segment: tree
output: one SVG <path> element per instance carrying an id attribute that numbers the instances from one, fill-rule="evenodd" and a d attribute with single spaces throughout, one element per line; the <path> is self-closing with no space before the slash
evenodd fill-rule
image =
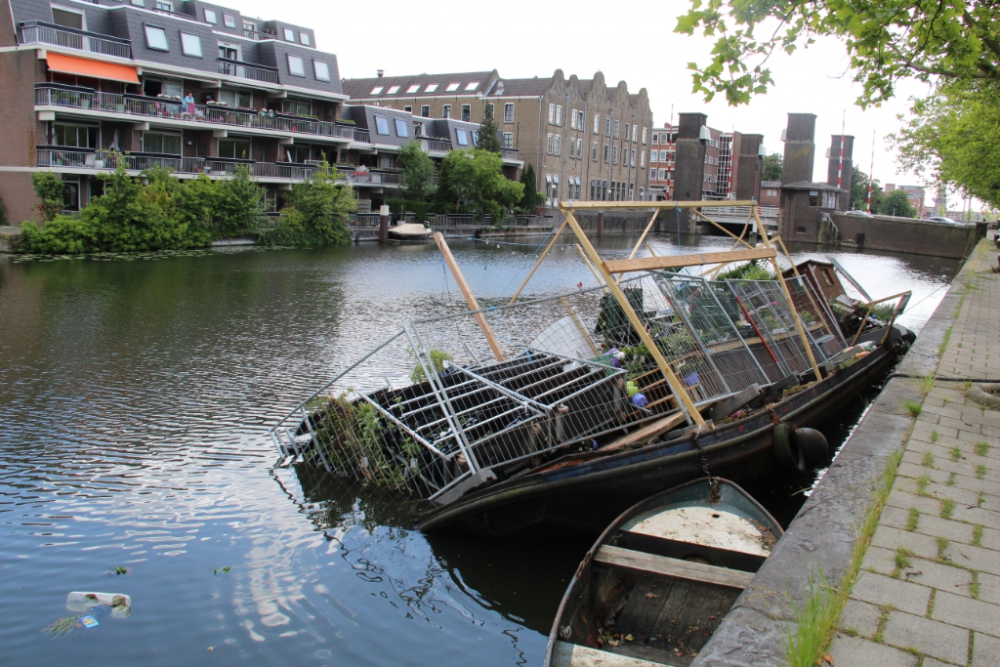
<path id="1" fill-rule="evenodd" d="M 763 157 L 763 163 L 762 180 L 771 181 L 781 181 L 783 170 L 783 158 L 779 153 L 775 153 Z"/>
<path id="2" fill-rule="evenodd" d="M 1000 206 L 1000 87 L 981 83 L 952 82 L 941 84 L 929 97 L 912 102 L 910 117 L 899 131 L 890 137 L 899 153 L 901 164 L 929 182 L 952 184 L 994 207 Z"/>
<path id="3" fill-rule="evenodd" d="M 916 218 L 917 212 L 910 202 L 909 197 L 906 191 L 897 189 L 889 192 L 885 194 L 881 201 L 877 212 L 882 215 L 887 215 L 899 217 Z"/>
<path id="4" fill-rule="evenodd" d="M 433 180 L 435 169 L 433 161 L 427 153 L 423 151 L 420 143 L 414 140 L 401 148 L 399 154 L 398 159 L 402 167 L 402 176 L 404 187 L 403 193 L 406 198 L 421 201 L 429 199 L 433 193 Z"/>
<path id="5" fill-rule="evenodd" d="M 61 178 L 51 172 L 36 172 L 31 176 L 32 184 L 36 194 L 41 201 L 34 207 L 39 213 L 43 222 L 50 222 L 64 209 L 64 185 Z"/>
<path id="6" fill-rule="evenodd" d="M 920 80 L 981 81 L 1000 85 L 1000 5 L 990 2 L 967 2 L 963 0 L 883 0 L 875 3 L 856 0 L 801 0 L 750 2 L 739 0 L 692 0 L 690 12 L 679 18 L 675 31 L 691 35 L 698 31 L 717 39 L 708 65 L 688 64 L 694 72 L 694 90 L 703 92 L 708 100 L 722 92 L 731 105 L 747 103 L 752 95 L 763 93 L 774 83 L 766 61 L 775 52 L 793 53 L 798 47 L 811 45 L 817 36 L 834 36 L 844 42 L 862 92 L 858 101 L 861 105 L 876 104 L 893 97 L 895 81 L 910 76 Z"/>
<path id="7" fill-rule="evenodd" d="M 495 121 L 492 104 L 486 104 L 485 107 L 484 117 L 479 129 L 478 138 L 476 145 L 478 149 L 492 152 L 497 154 L 501 154 L 501 146 L 498 135 L 498 127 Z"/>
<path id="8" fill-rule="evenodd" d="M 477 220 L 482 221 L 486 215 L 490 215 L 494 225 L 502 223 L 505 210 L 509 210 L 522 199 L 524 186 L 520 183 L 511 182 L 503 176 L 501 157 L 493 152 L 475 149 L 471 150 L 455 150 L 448 153 L 442 161 L 439 176 L 438 198 L 443 208 L 452 208 L 456 213 L 467 212 L 475 214 Z"/>
<path id="9" fill-rule="evenodd" d="M 248 168 L 244 165 L 238 165 L 232 177 L 218 183 L 216 198 L 214 202 L 215 213 L 213 223 L 214 230 L 218 236 L 238 236 L 259 231 L 265 215 L 266 190 L 252 180 Z"/>
<path id="10" fill-rule="evenodd" d="M 536 188 L 536 178 L 533 164 L 529 163 L 523 168 L 520 181 L 523 186 L 523 195 L 520 204 L 521 209 L 529 214 L 533 214 L 535 208 L 539 203 L 539 197 Z"/>
<path id="11" fill-rule="evenodd" d="M 853 210 L 868 210 L 868 198 L 869 176 L 854 165 L 852 172 L 852 183 L 850 197 L 850 208 Z M 883 191 L 881 186 L 876 180 L 872 183 L 871 202 L 871 211 L 874 212 L 878 211 L 883 197 Z"/>
<path id="12" fill-rule="evenodd" d="M 356 209 L 357 203 L 353 190 L 338 172 L 324 161 L 306 181 L 294 184 L 285 199 L 287 206 L 282 210 L 278 225 L 273 229 L 265 231 L 259 238 L 261 243 L 269 245 L 348 245 L 351 239 L 346 224 L 348 214 Z"/>

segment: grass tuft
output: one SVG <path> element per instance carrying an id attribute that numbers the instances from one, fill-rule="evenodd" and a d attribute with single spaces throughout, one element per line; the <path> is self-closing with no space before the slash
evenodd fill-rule
<path id="1" fill-rule="evenodd" d="M 975 453 L 980 456 L 986 456 L 989 451 L 990 447 L 989 443 L 983 442 L 978 442 L 974 444 Z"/>
<path id="2" fill-rule="evenodd" d="M 951 472 L 949 476 L 949 478 L 946 483 L 947 486 L 954 486 L 956 482 L 957 477 L 957 473 L 953 472 Z"/>
<path id="3" fill-rule="evenodd" d="M 944 553 L 949 546 L 950 542 L 947 538 L 941 537 L 937 537 L 937 544 L 938 550 L 937 559 L 942 560 L 944 559 Z"/>
<path id="4" fill-rule="evenodd" d="M 978 479 L 983 479 L 987 471 L 986 465 L 978 464 L 975 470 L 975 474 Z"/>
<path id="5" fill-rule="evenodd" d="M 953 327 L 949 327 L 946 331 L 942 342 L 939 348 L 939 356 L 943 355 L 949 343 L 952 332 Z"/>
<path id="6" fill-rule="evenodd" d="M 919 388 L 919 390 L 923 395 L 927 395 L 933 387 L 934 381 L 935 379 L 933 374 L 926 374 L 921 377 Z"/>
<path id="7" fill-rule="evenodd" d="M 976 524 L 973 529 L 973 537 L 972 546 L 981 546 L 981 542 L 983 533 L 983 525 Z"/>
<path id="8" fill-rule="evenodd" d="M 931 452 L 925 452 L 922 458 L 922 465 L 929 468 L 934 468 L 935 455 Z"/>
<path id="9" fill-rule="evenodd" d="M 937 443 L 938 439 L 939 439 L 939 435 L 936 430 L 932 430 L 931 434 L 930 435 L 930 439 L 932 443 Z"/>
<path id="10" fill-rule="evenodd" d="M 950 499 L 943 499 L 941 506 L 941 510 L 940 517 L 944 519 L 951 519 L 955 506 L 954 500 Z"/>
<path id="11" fill-rule="evenodd" d="M 919 520 L 919 511 L 914 507 L 909 508 L 909 513 L 907 521 L 906 530 L 912 532 L 916 530 L 918 526 Z"/>
<path id="12" fill-rule="evenodd" d="M 950 457 L 953 462 L 957 462 L 961 459 L 962 455 L 962 450 L 958 447 L 953 447 L 950 451 Z"/>
<path id="13" fill-rule="evenodd" d="M 922 408 L 922 404 L 915 401 L 905 401 L 903 405 L 906 410 L 912 417 L 917 418 L 921 414 Z"/>
<path id="14" fill-rule="evenodd" d="M 894 557 L 895 569 L 891 575 L 894 578 L 899 578 L 901 571 L 911 566 L 911 562 L 909 559 L 917 555 L 911 550 L 902 546 L 897 547 Z"/>
<path id="15" fill-rule="evenodd" d="M 916 483 L 918 496 L 927 496 L 926 488 L 931 481 L 930 477 L 927 475 L 922 475 L 921 477 L 917 478 Z"/>

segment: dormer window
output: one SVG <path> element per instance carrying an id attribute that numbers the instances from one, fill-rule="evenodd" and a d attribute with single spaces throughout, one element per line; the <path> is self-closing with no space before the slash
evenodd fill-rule
<path id="1" fill-rule="evenodd" d="M 283 31 L 285 40 L 291 42 L 295 42 L 295 31 L 285 27 Z"/>
<path id="2" fill-rule="evenodd" d="M 395 86 L 391 86 L 387 91 L 386 95 L 392 95 L 396 94 L 399 90 L 400 86 L 396 85 Z"/>
<path id="3" fill-rule="evenodd" d="M 224 14 L 223 17 L 225 27 L 231 28 L 235 28 L 236 26 L 235 18 L 233 16 Z"/>
<path id="4" fill-rule="evenodd" d="M 461 84 L 459 83 L 451 83 L 446 87 L 446 92 L 454 92 L 458 90 Z"/>
<path id="5" fill-rule="evenodd" d="M 328 63 L 321 61 L 314 61 L 314 70 L 316 79 L 322 81 L 330 81 L 330 75 Z"/>
<path id="6" fill-rule="evenodd" d="M 216 12 L 208 9 L 204 9 L 204 18 L 207 23 L 212 24 L 217 24 L 218 21 Z"/>
<path id="7" fill-rule="evenodd" d="M 381 94 L 383 89 L 383 87 L 381 86 L 377 86 L 372 89 L 370 94 L 376 96 Z"/>
<path id="8" fill-rule="evenodd" d="M 427 85 L 424 91 L 426 93 L 432 93 L 436 91 L 438 87 L 439 84 L 433 83 Z"/>
<path id="9" fill-rule="evenodd" d="M 300 43 L 307 46 L 311 46 L 311 39 L 308 33 L 302 32 L 300 34 Z"/>
<path id="10" fill-rule="evenodd" d="M 466 85 L 465 90 L 466 91 L 472 91 L 479 87 L 480 82 L 471 82 Z"/>
<path id="11" fill-rule="evenodd" d="M 419 89 L 420 88 L 420 84 L 415 84 L 410 86 L 409 86 L 407 90 L 407 94 L 412 94 L 416 93 Z"/>
<path id="12" fill-rule="evenodd" d="M 146 25 L 144 28 L 148 49 L 163 51 L 169 51 L 168 41 L 165 29 Z"/>

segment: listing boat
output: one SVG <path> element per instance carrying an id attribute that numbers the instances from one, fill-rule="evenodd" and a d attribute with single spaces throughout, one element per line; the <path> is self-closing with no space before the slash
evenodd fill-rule
<path id="1" fill-rule="evenodd" d="M 597 534 L 624 509 L 655 493 L 705 475 L 722 476 L 745 485 L 798 476 L 828 459 L 825 439 L 807 427 L 836 412 L 886 370 L 913 340 L 912 334 L 894 322 L 909 295 L 895 295 L 887 316 L 874 302 L 839 304 L 803 274 L 781 277 L 771 243 L 727 253 L 601 260 L 569 210 L 565 214 L 602 285 L 553 297 L 480 309 L 442 239 L 436 238 L 473 312 L 414 321 L 340 373 L 270 430 L 283 465 L 311 466 L 427 503 L 418 527 L 426 531 L 455 528 L 495 537 L 517 534 L 553 535 L 563 531 Z M 755 280 L 685 272 L 685 267 L 768 259 L 776 269 L 771 279 Z M 714 202 L 664 202 L 671 205 L 711 207 Z"/>
<path id="2" fill-rule="evenodd" d="M 580 667 L 598 665 L 622 667 L 650 667 L 657 665 L 688 667 L 768 556 L 783 531 L 777 521 L 739 486 L 721 478 L 703 478 L 657 494 L 626 510 L 605 530 L 584 557 L 563 598 L 548 639 L 545 667 Z"/>
<path id="3" fill-rule="evenodd" d="M 406 223 L 388 227 L 388 235 L 389 239 L 399 241 L 424 241 L 430 238 L 433 231 L 421 224 L 415 223 Z"/>

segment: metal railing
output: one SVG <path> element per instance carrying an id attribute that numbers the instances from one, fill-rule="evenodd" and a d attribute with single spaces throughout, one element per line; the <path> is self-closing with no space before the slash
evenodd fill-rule
<path id="1" fill-rule="evenodd" d="M 513 160 L 518 160 L 518 149 L 510 149 L 505 148 L 501 149 L 502 159 Z"/>
<path id="2" fill-rule="evenodd" d="M 106 36 L 40 22 L 34 22 L 21 25 L 21 44 L 47 44 L 127 59 L 132 59 L 131 45 L 129 40 Z"/>
<path id="3" fill-rule="evenodd" d="M 278 69 L 257 65 L 252 65 L 244 62 L 222 58 L 218 58 L 218 69 L 219 73 L 252 80 L 273 83 L 278 83 Z"/>
<path id="4" fill-rule="evenodd" d="M 401 175 L 397 173 L 390 173 L 370 171 L 366 173 L 357 173 L 353 167 L 338 167 L 338 172 L 346 178 L 351 184 L 364 185 L 401 185 L 402 181 Z"/>
<path id="5" fill-rule="evenodd" d="M 448 140 L 436 139 L 422 139 L 422 146 L 425 151 L 450 151 L 452 148 L 452 142 Z"/>
<path id="6" fill-rule="evenodd" d="M 155 167 L 165 168 L 181 174 L 233 175 L 240 164 L 247 165 L 252 177 L 270 179 L 304 180 L 317 170 L 316 165 L 286 163 L 244 162 L 224 160 L 216 158 L 135 154 L 124 154 L 107 151 L 53 148 L 38 148 L 36 154 L 38 167 L 65 167 L 104 170 L 116 169 L 120 159 L 127 170 L 139 172 Z"/>
<path id="7" fill-rule="evenodd" d="M 195 105 L 193 115 L 182 101 L 172 99 L 93 92 L 74 91 L 57 88 L 36 88 L 36 106 L 59 106 L 182 120 L 207 122 L 232 126 L 349 139 L 361 142 L 369 142 L 369 136 L 367 131 L 330 122 L 277 115 L 264 115 L 258 111 L 243 109 L 234 109 L 219 105 Z"/>

